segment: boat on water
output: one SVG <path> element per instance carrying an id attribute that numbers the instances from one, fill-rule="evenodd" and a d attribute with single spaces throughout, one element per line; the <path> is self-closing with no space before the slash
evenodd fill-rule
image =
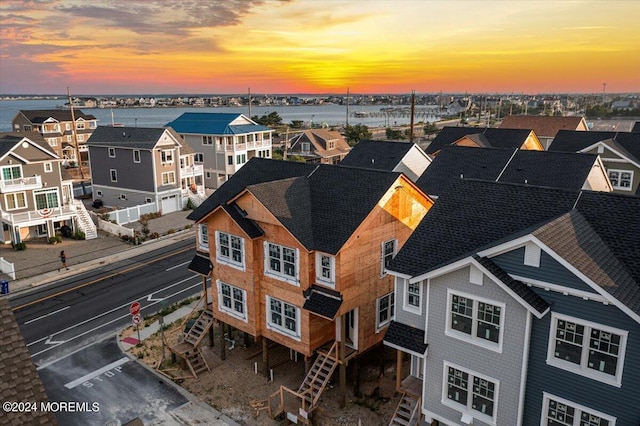
<path id="1" fill-rule="evenodd" d="M 352 114 L 356 117 L 362 118 L 367 117 L 368 117 L 370 113 L 366 111 L 357 111 Z"/>

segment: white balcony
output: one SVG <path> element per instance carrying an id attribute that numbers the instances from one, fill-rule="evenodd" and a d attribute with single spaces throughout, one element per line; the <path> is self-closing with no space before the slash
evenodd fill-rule
<path id="1" fill-rule="evenodd" d="M 240 151 L 244 151 L 264 147 L 271 147 L 272 143 L 271 139 L 267 139 L 267 140 L 242 143 L 230 144 L 221 145 L 221 144 L 217 145 L 217 151 L 221 152 L 223 151 L 227 152 Z"/>
<path id="2" fill-rule="evenodd" d="M 33 211 L 34 210 L 16 213 L 11 213 L 3 211 L 1 213 L 2 219 L 14 225 L 25 224 L 32 222 L 42 222 L 43 219 L 51 219 L 55 220 L 57 217 L 75 215 L 76 213 L 76 209 L 72 204 L 50 209 L 45 209 Z"/>
<path id="3" fill-rule="evenodd" d="M 0 180 L 0 192 L 12 192 L 28 190 L 38 189 L 42 188 L 42 180 L 41 176 L 33 176 L 7 180 Z"/>
<path id="4" fill-rule="evenodd" d="M 202 164 L 196 164 L 194 165 L 180 168 L 180 177 L 182 178 L 195 176 L 199 175 L 203 175 L 204 173 Z"/>

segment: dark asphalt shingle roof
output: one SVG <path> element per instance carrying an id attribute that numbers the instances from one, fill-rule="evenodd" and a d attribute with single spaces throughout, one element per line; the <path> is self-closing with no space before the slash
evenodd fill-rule
<path id="1" fill-rule="evenodd" d="M 563 129 L 576 130 L 580 125 L 583 119 L 581 116 L 553 116 L 509 115 L 504 117 L 499 127 L 504 128 L 521 129 L 534 130 L 539 137 L 554 137 L 557 133 Z"/>
<path id="2" fill-rule="evenodd" d="M 548 302 L 541 297 L 529 287 L 520 281 L 514 279 L 507 273 L 492 261 L 488 258 L 474 255 L 474 258 L 485 268 L 498 279 L 515 293 L 523 301 L 536 310 L 539 314 L 543 314 L 550 306 Z"/>
<path id="3" fill-rule="evenodd" d="M 363 140 L 354 146 L 346 157 L 342 160 L 341 165 L 354 167 L 375 169 L 379 170 L 392 171 L 415 144 L 409 142 L 386 141 Z"/>
<path id="4" fill-rule="evenodd" d="M 213 269 L 213 266 L 209 258 L 198 254 L 196 254 L 188 266 L 188 270 L 208 277 Z"/>
<path id="5" fill-rule="evenodd" d="M 0 366 L 0 401 L 5 402 L 22 402 L 37 403 L 39 409 L 34 411 L 26 410 L 8 413 L 3 411 L 0 415 L 0 423 L 11 426 L 34 425 L 58 425 L 54 412 L 46 412 L 39 410 L 40 402 L 47 402 L 48 398 L 43 384 L 36 369 L 8 301 L 5 297 L 0 297 L 0 358 L 3 362 Z"/>
<path id="6" fill-rule="evenodd" d="M 446 146 L 454 143 L 463 137 L 468 136 L 479 144 L 484 147 L 505 148 L 519 148 L 525 143 L 532 130 L 524 129 L 492 128 L 466 127 L 453 127 L 445 126 L 434 139 L 425 150 L 426 154 L 432 155 Z"/>
<path id="7" fill-rule="evenodd" d="M 390 344 L 403 348 L 418 354 L 424 355 L 428 346 L 424 341 L 424 331 L 396 321 L 391 321 L 391 322 L 385 334 L 383 341 Z"/>
<path id="8" fill-rule="evenodd" d="M 52 110 L 21 110 L 18 112 L 22 114 L 32 123 L 41 124 L 50 118 L 52 118 L 59 122 L 68 122 L 72 121 L 71 111 L 64 109 L 54 109 Z M 96 120 L 96 117 L 92 115 L 83 113 L 81 110 L 74 108 L 74 116 L 76 121 L 80 118 L 86 120 Z"/>
<path id="9" fill-rule="evenodd" d="M 640 133 L 640 121 L 636 121 L 631 131 L 633 133 Z"/>
<path id="10" fill-rule="evenodd" d="M 338 312 L 343 300 L 339 292 L 329 290 L 316 285 L 311 285 L 303 294 L 305 298 L 303 309 L 308 310 L 318 315 L 328 319 L 333 320 Z"/>
<path id="11" fill-rule="evenodd" d="M 177 132 L 183 134 L 229 135 L 242 134 L 254 132 L 260 132 L 271 131 L 274 129 L 258 124 L 246 124 L 232 125 L 231 123 L 243 114 L 237 113 L 195 113 L 189 112 L 166 124 L 165 127 L 171 127 Z"/>
<path id="12" fill-rule="evenodd" d="M 549 147 L 549 151 L 575 152 L 582 150 L 599 142 L 604 142 L 623 154 L 633 161 L 640 163 L 640 133 L 626 132 L 597 132 L 591 131 L 587 132 L 563 130 L 559 132 L 553 142 Z"/>
<path id="13" fill-rule="evenodd" d="M 96 146 L 121 147 L 150 150 L 154 148 L 159 141 L 166 129 L 162 128 L 121 127 L 102 126 L 98 126 L 94 131 L 86 143 L 88 147 Z"/>
<path id="14" fill-rule="evenodd" d="M 257 238 L 264 235 L 264 232 L 257 223 L 250 219 L 246 218 L 246 214 L 241 210 L 238 205 L 234 203 L 232 204 L 226 204 L 222 205 L 222 209 L 224 209 L 230 216 L 251 239 Z"/>

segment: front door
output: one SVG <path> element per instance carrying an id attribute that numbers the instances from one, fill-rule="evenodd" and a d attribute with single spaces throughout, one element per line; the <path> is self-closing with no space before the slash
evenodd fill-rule
<path id="1" fill-rule="evenodd" d="M 345 321 L 346 325 L 345 336 L 345 345 L 351 347 L 349 348 L 357 349 L 358 338 L 357 331 L 357 325 L 358 321 L 357 308 L 345 313 Z"/>

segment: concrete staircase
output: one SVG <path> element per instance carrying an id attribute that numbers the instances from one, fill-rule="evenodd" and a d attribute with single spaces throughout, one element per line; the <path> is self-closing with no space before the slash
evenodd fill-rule
<path id="1" fill-rule="evenodd" d="M 408 393 L 404 393 L 388 426 L 416 426 L 419 424 L 421 416 L 420 409 L 420 398 L 416 398 Z"/>
<path id="2" fill-rule="evenodd" d="M 78 229 L 84 232 L 86 240 L 94 239 L 98 237 L 97 229 L 85 207 L 81 200 L 74 200 L 73 203 L 77 213 L 76 220 L 76 225 Z"/>

